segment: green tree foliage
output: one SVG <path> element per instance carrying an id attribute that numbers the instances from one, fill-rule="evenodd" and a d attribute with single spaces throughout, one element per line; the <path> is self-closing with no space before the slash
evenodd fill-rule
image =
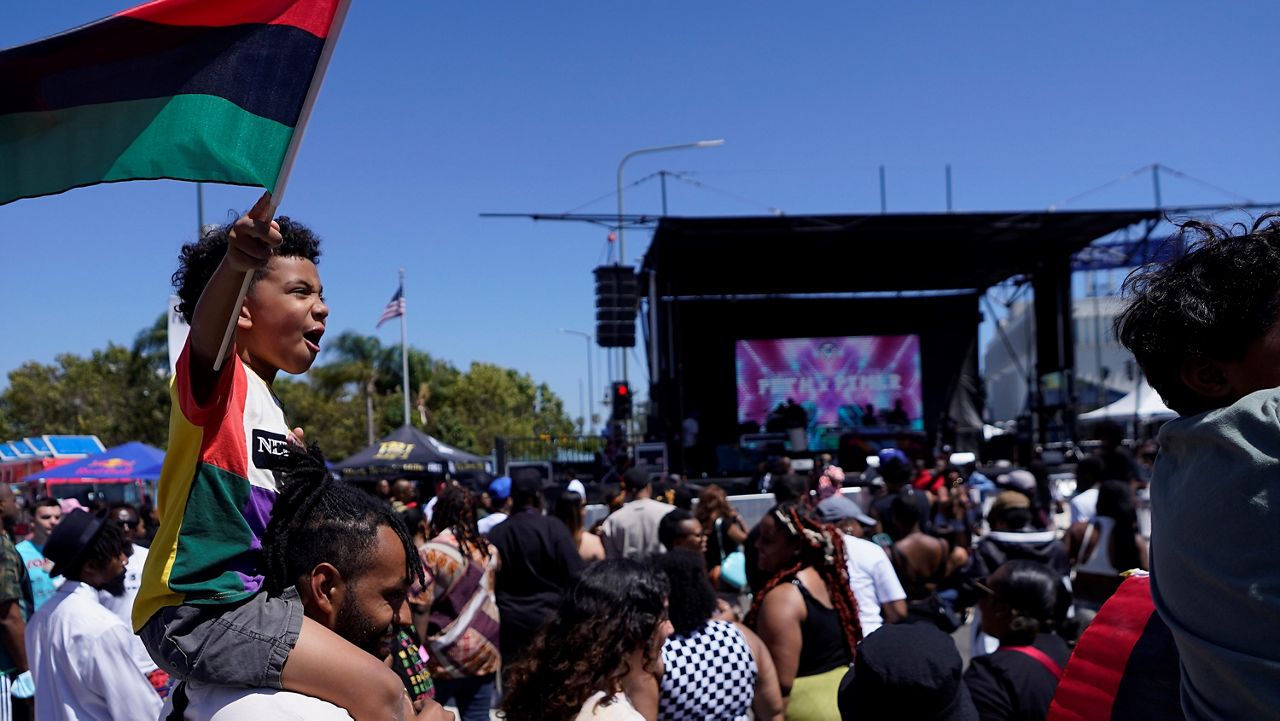
<path id="1" fill-rule="evenodd" d="M 108 446 L 137 439 L 163 448 L 167 441 L 169 404 L 168 381 L 167 318 L 163 314 L 153 325 L 139 333 L 131 349 L 112 344 L 83 358 L 69 353 L 58 357 L 53 364 L 28 363 L 9 373 L 9 386 L 0 396 L 0 436 L 7 438 L 45 434 L 97 434 Z M 520 437 L 569 434 L 574 430 L 561 400 L 544 384 L 537 384 L 529 375 L 487 363 L 475 363 L 465 372 L 418 349 L 409 350 L 410 423 L 447 442 L 472 452 L 488 454 L 496 436 Z M 367 446 L 371 419 L 375 439 L 403 425 L 400 349 L 382 345 L 376 337 L 346 332 L 325 343 L 324 355 L 305 379 L 278 378 L 274 386 L 291 424 L 305 428 L 308 440 L 319 443 L 331 460 L 341 459 Z"/>
<path id="2" fill-rule="evenodd" d="M 131 350 L 109 343 L 106 349 L 95 350 L 86 358 L 70 354 L 59 355 L 53 364 L 28 363 L 9 373 L 9 386 L 0 397 L 0 415 L 4 420 L 6 438 L 48 434 L 95 434 L 108 446 L 137 439 L 158 446 L 165 446 L 168 428 L 167 355 L 158 370 L 154 359 L 143 346 Z"/>
<path id="3" fill-rule="evenodd" d="M 468 450 L 491 449 L 496 436 L 527 437 L 541 435 L 564 435 L 573 433 L 573 424 L 564 410 L 562 401 L 544 384 L 536 384 L 530 376 L 491 364 L 476 362 L 457 381 L 450 390 L 449 403 L 443 407 L 438 426 L 441 439 Z"/>

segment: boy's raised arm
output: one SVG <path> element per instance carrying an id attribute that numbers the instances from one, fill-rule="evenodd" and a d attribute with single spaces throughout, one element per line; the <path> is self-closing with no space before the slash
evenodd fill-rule
<path id="1" fill-rule="evenodd" d="M 193 313 L 189 338 L 189 359 L 192 389 L 196 402 L 207 402 L 215 387 L 217 375 L 213 369 L 224 334 L 232 318 L 238 316 L 241 310 L 236 304 L 245 274 L 265 268 L 270 260 L 274 249 L 281 244 L 282 238 L 278 224 L 272 218 L 271 192 L 265 192 L 250 211 L 236 222 L 229 233 L 226 254 L 202 293 Z"/>

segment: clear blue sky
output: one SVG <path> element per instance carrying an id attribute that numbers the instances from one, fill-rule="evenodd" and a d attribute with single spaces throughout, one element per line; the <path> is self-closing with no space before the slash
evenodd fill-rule
<path id="1" fill-rule="evenodd" d="M 398 267 L 407 268 L 410 343 L 464 367 L 474 359 L 513 366 L 551 384 L 576 416 L 579 379 L 586 375 L 582 340 L 558 334 L 559 327 L 593 330 L 592 267 L 604 258 L 606 231 L 595 226 L 478 218 L 485 211 L 559 212 L 580 207 L 584 212 L 613 212 L 614 171 L 621 156 L 635 148 L 724 137 L 725 147 L 637 158 L 628 165 L 629 180 L 662 170 L 690 171 L 703 188 L 673 182 L 669 188 L 673 215 L 876 212 L 879 208 L 877 166 L 887 165 L 890 211 L 942 211 L 944 164 L 953 165 L 956 210 L 1041 209 L 1156 161 L 1256 200 L 1280 200 L 1275 76 L 1280 49 L 1266 34 L 1280 19 L 1280 8 L 1259 2 L 895 3 L 659 2 L 629 3 L 413 3 L 355 0 L 280 212 L 312 224 L 326 241 L 320 269 L 332 307 L 330 330 L 369 333 L 395 287 Z M 170 181 L 102 186 L 1 206 L 0 305 L 7 321 L 0 342 L 0 375 L 29 360 L 49 362 L 60 352 L 85 353 L 110 341 L 126 344 L 163 310 L 178 247 L 196 232 L 195 186 Z M 0 47 L 34 40 L 130 6 L 129 0 L 14 0 L 6 4 Z M 1147 207 L 1153 202 L 1149 175 L 1089 195 L 1067 207 Z M 206 187 L 206 220 L 227 220 L 254 202 L 253 189 Z M 1217 203 L 1238 200 L 1195 183 L 1165 178 L 1166 204 Z M 657 182 L 628 190 L 629 210 L 658 211 Z M 648 235 L 628 233 L 628 256 L 641 255 Z M 398 343 L 398 327 L 390 322 L 377 334 L 387 343 Z"/>

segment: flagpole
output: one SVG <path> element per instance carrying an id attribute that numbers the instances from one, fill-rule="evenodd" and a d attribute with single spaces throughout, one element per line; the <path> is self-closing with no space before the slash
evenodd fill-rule
<path id="1" fill-rule="evenodd" d="M 400 280 L 401 296 L 400 300 L 401 306 L 400 318 L 402 355 L 402 385 L 403 391 L 404 425 L 410 425 L 409 377 L 407 347 L 407 301 L 404 291 L 404 285 L 405 271 L 402 267 L 399 271 Z"/>
<path id="2" fill-rule="evenodd" d="M 339 0 L 335 12 L 293 133 L 286 151 L 272 194 L 267 220 L 274 218 L 277 209 L 282 201 L 297 153 L 322 82 L 346 17 L 351 0 Z M 254 273 L 250 272 L 245 275 L 213 366 L 215 372 L 220 371 L 237 324 L 239 312 L 252 281 Z"/>

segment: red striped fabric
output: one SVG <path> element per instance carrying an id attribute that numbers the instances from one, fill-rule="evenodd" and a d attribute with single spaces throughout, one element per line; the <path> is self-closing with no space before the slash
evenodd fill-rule
<path id="1" fill-rule="evenodd" d="M 246 24 L 276 24 L 297 27 L 321 38 L 326 38 L 340 0 L 154 0 L 143 5 L 120 12 L 117 16 L 144 20 L 160 24 L 184 26 L 223 27 Z"/>
<path id="2" fill-rule="evenodd" d="M 1132 576 L 1125 581 L 1111 598 L 1106 602 L 1080 639 L 1065 669 L 1047 717 L 1047 721 L 1097 721 L 1111 719 L 1113 706 L 1133 648 L 1143 634 L 1154 611 L 1149 576 Z"/>

